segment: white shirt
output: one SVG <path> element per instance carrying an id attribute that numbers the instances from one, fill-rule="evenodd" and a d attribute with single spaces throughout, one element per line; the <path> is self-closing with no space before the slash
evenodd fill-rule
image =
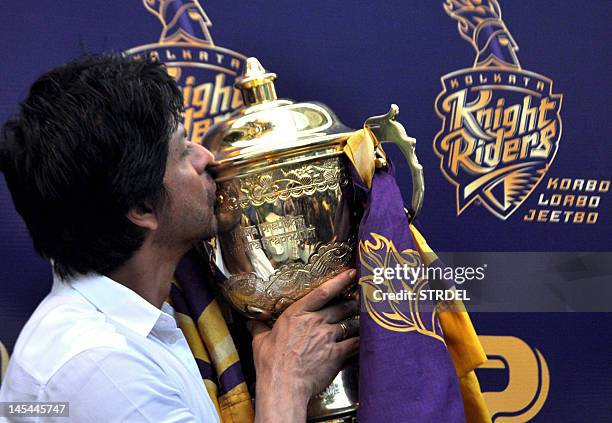
<path id="1" fill-rule="evenodd" d="M 196 364 L 185 339 L 174 318 L 174 311 L 169 304 L 164 304 L 161 311 L 128 288 L 102 275 L 88 275 L 66 282 L 55 278 L 51 292 L 39 305 L 19 335 L 4 379 L 0 388 L 0 401 L 46 401 L 69 402 L 69 418 L 13 419 L 8 421 L 59 422 L 186 422 L 219 423 L 218 414 L 205 388 Z"/>

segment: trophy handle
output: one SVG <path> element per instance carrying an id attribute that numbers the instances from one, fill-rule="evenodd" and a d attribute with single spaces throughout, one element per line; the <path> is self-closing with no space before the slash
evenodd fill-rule
<path id="1" fill-rule="evenodd" d="M 388 113 L 384 115 L 370 117 L 365 121 L 365 125 L 370 129 L 381 143 L 391 142 L 398 146 L 405 158 L 410 168 L 412 179 L 412 198 L 411 207 L 408 214 L 409 222 L 413 221 L 421 211 L 424 197 L 424 178 L 422 165 L 419 162 L 415 151 L 416 139 L 408 136 L 402 124 L 396 121 L 396 118 L 399 113 L 399 108 L 396 104 L 392 104 Z"/>

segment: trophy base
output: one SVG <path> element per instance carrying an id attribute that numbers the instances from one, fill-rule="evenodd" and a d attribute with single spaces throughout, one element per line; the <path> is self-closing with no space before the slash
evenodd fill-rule
<path id="1" fill-rule="evenodd" d="M 357 409 L 359 405 L 358 398 L 358 357 L 352 357 L 333 380 L 329 386 L 310 400 L 307 410 L 308 422 L 313 423 L 317 422 L 334 423 L 351 423 L 356 422 Z"/>
<path id="2" fill-rule="evenodd" d="M 311 422 L 322 423 L 356 423 L 357 419 L 356 415 L 357 411 L 356 410 L 350 414 L 346 416 L 337 416 L 331 419 L 321 420 L 308 420 L 309 423 Z"/>
<path id="3" fill-rule="evenodd" d="M 346 415 L 323 418 L 322 420 L 316 419 L 318 420 L 314 420 L 308 419 L 307 422 L 310 423 L 356 423 L 357 419 L 356 415 L 358 410 L 355 410 Z"/>

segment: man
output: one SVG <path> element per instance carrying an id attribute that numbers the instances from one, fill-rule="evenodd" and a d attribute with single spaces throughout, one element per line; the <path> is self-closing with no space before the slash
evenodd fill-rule
<path id="1" fill-rule="evenodd" d="M 52 261 L 54 273 L 53 289 L 35 311 L 18 338 L 0 393 L 0 401 L 69 401 L 70 418 L 75 421 L 218 422 L 218 416 L 204 388 L 195 362 L 166 300 L 178 260 L 198 242 L 215 235 L 215 184 L 205 169 L 214 161 L 210 151 L 189 141 L 179 120 L 183 102 L 177 85 L 159 64 L 112 55 L 84 58 L 48 72 L 34 83 L 17 116 L 6 123 L 0 149 L 0 164 L 17 209 L 25 221 L 37 251 Z M 253 350 L 257 375 L 256 420 L 263 422 L 304 421 L 308 399 L 330 382 L 346 358 L 357 350 L 358 338 L 342 339 L 344 332 L 338 322 L 357 311 L 356 302 L 326 305 L 352 281 L 354 270 L 338 276 L 287 308 L 272 329 L 261 323 L 253 323 Z"/>

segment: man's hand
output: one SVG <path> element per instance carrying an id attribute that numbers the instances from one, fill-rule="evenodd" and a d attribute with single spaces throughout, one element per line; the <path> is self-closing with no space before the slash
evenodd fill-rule
<path id="1" fill-rule="evenodd" d="M 342 273 L 318 287 L 286 309 L 275 323 L 272 329 L 262 322 L 251 321 L 249 325 L 253 336 L 253 352 L 257 376 L 256 399 L 256 422 L 284 422 L 305 421 L 307 404 L 310 398 L 324 389 L 338 372 L 347 358 L 358 350 L 359 338 L 355 337 L 343 339 L 347 335 L 346 330 L 339 322 L 358 313 L 358 303 L 354 300 L 347 300 L 327 305 L 349 286 L 357 273 L 354 269 Z M 348 335 L 356 335 L 351 333 L 357 327 L 352 327 Z"/>

